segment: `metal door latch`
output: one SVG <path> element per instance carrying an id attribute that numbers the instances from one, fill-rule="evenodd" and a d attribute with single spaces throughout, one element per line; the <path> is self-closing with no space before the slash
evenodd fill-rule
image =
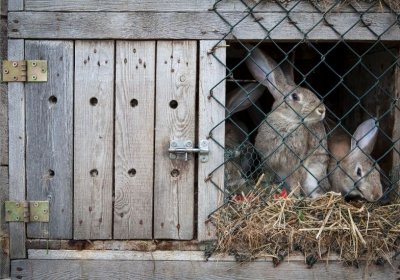
<path id="1" fill-rule="evenodd" d="M 189 153 L 199 153 L 199 157 L 200 161 L 204 163 L 208 161 L 209 148 L 208 144 L 208 140 L 201 140 L 200 143 L 200 147 L 198 148 L 193 147 L 193 142 L 190 140 L 171 140 L 170 143 L 169 151 L 169 155 L 170 159 L 176 160 L 177 159 L 183 159 L 186 161 L 189 159 L 188 156 Z"/>
<path id="2" fill-rule="evenodd" d="M 2 81 L 5 82 L 47 82 L 48 76 L 48 69 L 46 60 L 30 60 L 14 61 L 10 61 L 4 60 L 2 68 Z"/>
<path id="3" fill-rule="evenodd" d="M 26 223 L 31 222 L 49 222 L 49 201 L 5 201 L 5 222 L 24 222 Z"/>

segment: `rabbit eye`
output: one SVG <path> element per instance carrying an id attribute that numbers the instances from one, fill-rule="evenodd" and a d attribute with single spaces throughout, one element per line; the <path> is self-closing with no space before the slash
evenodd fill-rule
<path id="1" fill-rule="evenodd" d="M 358 167 L 357 170 L 357 175 L 358 177 L 362 177 L 362 171 L 360 167 Z"/>
<path id="2" fill-rule="evenodd" d="M 291 96 L 294 101 L 299 101 L 300 98 L 299 98 L 298 94 L 294 93 L 291 95 Z"/>

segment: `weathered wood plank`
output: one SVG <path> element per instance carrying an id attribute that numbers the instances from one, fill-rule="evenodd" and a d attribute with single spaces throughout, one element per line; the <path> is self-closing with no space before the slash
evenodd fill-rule
<path id="1" fill-rule="evenodd" d="M 183 12 L 179 13 L 135 12 L 118 13 L 114 12 L 51 13 L 41 12 L 15 12 L 9 13 L 9 38 L 74 38 L 101 39 L 108 38 L 131 39 L 220 39 L 230 32 L 230 26 L 223 21 L 215 12 Z M 233 34 L 237 39 L 256 40 L 264 39 L 267 34 L 260 24 L 270 31 L 270 38 L 277 40 L 303 40 L 305 32 L 309 40 L 351 40 L 355 41 L 376 40 L 376 36 L 373 32 L 381 36 L 380 40 L 392 40 L 397 41 L 400 36 L 400 27 L 397 23 L 396 15 L 392 13 L 367 13 L 362 16 L 368 28 L 360 23 L 360 15 L 356 13 L 332 13 L 325 16 L 328 24 L 322 20 L 322 14 L 305 12 L 293 13 L 290 18 L 286 17 L 286 13 L 264 12 L 255 14 L 257 21 L 252 17 L 243 13 L 221 12 L 222 16 L 233 25 L 240 22 L 225 39 L 234 39 Z M 342 38 L 339 34 L 344 34 Z M 332 30 L 331 25 L 336 31 Z"/>
<path id="2" fill-rule="evenodd" d="M 304 262 L 296 261 L 282 264 L 274 269 L 271 262 L 256 262 L 243 264 L 239 263 L 222 261 L 216 262 L 192 261 L 126 261 L 94 260 L 17 260 L 12 262 L 12 271 L 11 275 L 13 278 L 44 279 L 163 279 L 280 279 L 338 279 L 342 280 L 353 279 L 363 279 L 367 278 L 371 280 L 390 279 L 396 279 L 398 271 L 398 260 L 393 268 L 389 265 L 379 266 L 372 265 L 367 268 L 361 264 L 360 268 L 346 267 L 341 263 L 336 261 L 315 264 L 312 269 L 308 269 Z"/>
<path id="3" fill-rule="evenodd" d="M 73 151 L 72 146 L 73 138 L 73 41 L 25 41 L 25 59 L 36 59 L 47 60 L 48 66 L 48 81 L 44 83 L 29 83 L 25 84 L 26 100 L 26 135 L 27 139 L 26 148 L 27 200 L 48 200 L 50 205 L 50 221 L 46 223 L 28 223 L 27 228 L 27 236 L 35 238 L 72 238 L 72 209 L 73 187 L 72 169 L 73 163 Z"/>
<path id="4" fill-rule="evenodd" d="M 113 178 L 113 140 L 114 76 L 114 41 L 77 41 L 75 47 L 75 85 L 74 150 L 74 239 L 110 239 L 112 235 L 112 200 Z"/>
<path id="5" fill-rule="evenodd" d="M 178 0 L 172 0 L 164 1 L 162 6 L 158 0 L 137 1 L 118 0 L 114 1 L 100 0 L 86 0 L 84 6 L 80 0 L 25 0 L 25 10 L 38 11 L 117 11 L 121 12 L 132 11 L 179 11 L 177 12 L 188 11 L 205 12 L 213 8 L 217 0 L 200 0 L 196 1 Z M 243 0 L 250 7 L 254 7 L 254 11 L 258 11 L 281 12 L 285 9 L 295 12 L 315 12 L 316 8 L 308 1 L 293 1 L 283 2 L 279 5 L 268 1 L 263 1 Z M 365 11 L 376 12 L 387 11 L 386 7 L 375 2 L 373 3 L 357 2 L 357 4 L 349 6 L 340 3 L 336 3 L 333 10 L 339 10 L 342 12 Z M 219 11 L 237 11 L 241 12 L 245 11 L 247 7 L 239 0 L 224 0 L 217 3 L 214 7 Z M 323 11 L 331 9 L 332 5 L 320 3 L 322 4 L 318 7 Z"/>
<path id="6" fill-rule="evenodd" d="M 4 205 L 4 202 L 8 200 L 8 166 L 0 166 L 0 225 L 0 279 L 9 277 L 10 271 L 10 267 L 9 244 L 9 236 L 8 225 L 5 221 L 5 213 L 3 205 Z"/>
<path id="7" fill-rule="evenodd" d="M 0 83 L 0 165 L 8 165 L 8 105 L 7 84 L 5 83 Z M 0 61 L 7 59 L 7 21 L 5 18 L 1 18 L 0 21 Z M 1 3 L 5 2 L 4 0 L 0 2 Z"/>
<path id="8" fill-rule="evenodd" d="M 199 251 L 205 249 L 205 245 L 201 244 L 195 240 L 184 241 L 180 240 L 60 240 L 38 239 L 28 239 L 26 243 L 27 249 L 65 250 L 92 250 L 135 251 L 139 251 L 150 252 L 158 250 L 166 250 L 173 251 L 171 250 L 188 251 Z"/>
<path id="9" fill-rule="evenodd" d="M 8 10 L 7 5 L 8 7 L 8 1 L 6 0 L 0 0 L 0 16 L 5 16 L 6 18 Z"/>
<path id="10" fill-rule="evenodd" d="M 118 41 L 116 51 L 116 107 L 115 130 L 115 192 L 114 215 L 114 239 L 152 239 L 153 207 L 153 200 L 154 126 L 155 74 L 155 41 L 134 42 Z"/>
<path id="11" fill-rule="evenodd" d="M 26 182 L 25 178 L 26 173 L 25 166 L 25 92 L 24 83 L 16 82 L 8 85 L 9 141 L 9 199 L 18 201 L 25 200 L 26 193 L 25 192 Z M 10 237 L 10 256 L 12 259 L 19 258 L 25 258 L 26 254 L 25 249 L 26 229 L 24 223 L 9 223 Z M 24 60 L 24 40 L 8 40 L 8 60 Z"/>
<path id="12" fill-rule="evenodd" d="M 199 106 L 199 142 L 204 139 L 209 139 L 209 146 L 210 152 L 209 161 L 205 163 L 199 162 L 198 167 L 198 241 L 215 239 L 215 229 L 211 222 L 208 221 L 208 215 L 215 211 L 223 201 L 224 194 L 213 185 L 212 181 L 223 188 L 224 184 L 224 171 L 221 167 L 213 173 L 211 178 L 207 179 L 210 173 L 216 169 L 220 164 L 224 162 L 224 149 L 218 145 L 214 141 L 224 145 L 225 135 L 225 124 L 222 123 L 212 131 L 212 139 L 209 138 L 212 129 L 225 118 L 225 110 L 223 106 L 225 103 L 225 81 L 223 80 L 226 74 L 226 69 L 224 65 L 226 60 L 226 47 L 215 48 L 214 54 L 209 53 L 219 41 L 200 41 Z M 221 42 L 219 46 L 223 46 L 226 42 Z M 212 89 L 213 98 L 209 98 Z"/>
<path id="13" fill-rule="evenodd" d="M 191 140 L 194 144 L 195 138 L 195 106 L 196 88 L 197 46 L 195 41 L 162 41 L 157 43 L 156 86 L 156 109 L 155 162 L 154 209 L 154 238 L 163 239 L 193 239 L 194 213 L 194 160 L 170 160 L 168 150 L 170 140 Z"/>
<path id="14" fill-rule="evenodd" d="M 24 10 L 24 0 L 8 0 L 8 11 L 20 11 Z"/>

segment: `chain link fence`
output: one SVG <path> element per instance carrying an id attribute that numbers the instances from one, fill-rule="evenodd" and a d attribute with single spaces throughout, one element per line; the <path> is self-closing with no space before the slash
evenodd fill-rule
<path id="1" fill-rule="evenodd" d="M 399 69 L 399 45 L 382 40 L 383 36 L 394 26 L 399 26 L 399 8 L 397 2 L 357 1 L 307 1 L 307 11 L 313 14 L 315 25 L 306 28 L 292 17 L 301 9 L 306 1 L 271 1 L 282 16 L 273 27 L 263 25 L 261 7 L 268 1 L 240 1 L 244 17 L 238 21 L 232 22 L 219 9 L 224 1 L 217 1 L 212 10 L 230 27 L 230 33 L 220 39 L 227 42 L 226 81 L 227 92 L 226 96 L 225 143 L 217 143 L 225 148 L 225 162 L 218 168 L 225 168 L 225 186 L 214 184 L 224 195 L 226 203 L 234 199 L 244 199 L 257 185 L 269 189 L 270 198 L 292 192 L 299 197 L 315 197 L 332 190 L 340 193 L 347 198 L 361 198 L 374 204 L 386 204 L 394 201 L 399 195 L 399 128 L 399 102 L 395 87 L 395 76 Z M 259 40 L 244 41 L 235 37 L 235 28 L 248 19 L 255 21 L 266 34 Z M 364 15 L 378 10 L 396 15 L 396 20 L 380 33 L 371 27 Z M 336 28 L 336 24 L 331 22 L 331 15 L 344 9 L 349 14 L 357 14 L 360 18 L 345 28 Z M 302 36 L 302 40 L 284 41 L 276 40 L 273 34 L 286 24 L 292 25 Z M 337 35 L 337 40 L 326 42 L 309 39 L 309 35 L 320 25 L 327 27 Z M 357 26 L 362 26 L 376 39 L 365 42 L 349 41 L 345 37 Z"/>

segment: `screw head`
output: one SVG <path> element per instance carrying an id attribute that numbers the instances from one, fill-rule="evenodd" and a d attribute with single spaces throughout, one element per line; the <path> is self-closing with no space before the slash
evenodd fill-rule
<path id="1" fill-rule="evenodd" d="M 8 69 L 4 69 L 4 73 L 7 74 L 9 73 L 9 70 Z"/>
<path id="2" fill-rule="evenodd" d="M 36 221 L 40 218 L 37 216 L 35 216 L 32 218 Z"/>
<path id="3" fill-rule="evenodd" d="M 35 67 L 37 66 L 37 63 L 36 62 L 32 62 L 32 66 Z"/>
<path id="4" fill-rule="evenodd" d="M 17 203 L 15 204 L 18 209 L 20 207 L 20 203 Z"/>
<path id="5" fill-rule="evenodd" d="M 32 78 L 33 80 L 37 80 L 37 76 L 35 75 L 33 75 Z"/>
<path id="6" fill-rule="evenodd" d="M 49 211 L 47 209 L 43 209 L 43 213 L 45 213 L 45 214 Z"/>
<path id="7" fill-rule="evenodd" d="M 33 205 L 34 207 L 38 207 L 38 202 L 34 202 Z"/>
<path id="8" fill-rule="evenodd" d="M 185 144 L 186 147 L 192 147 L 192 142 L 191 141 L 187 141 Z"/>
<path id="9" fill-rule="evenodd" d="M 177 147 L 177 142 L 176 141 L 172 141 L 171 146 L 173 147 Z"/>
<path id="10" fill-rule="evenodd" d="M 14 61 L 12 64 L 13 67 L 17 67 L 18 66 L 18 62 Z"/>
<path id="11" fill-rule="evenodd" d="M 201 145 L 203 147 L 209 146 L 208 145 L 208 141 L 206 140 L 201 140 L 200 146 Z"/>
<path id="12" fill-rule="evenodd" d="M 20 220 L 20 217 L 18 215 L 15 219 L 18 221 Z"/>
<path id="13" fill-rule="evenodd" d="M 43 67 L 41 70 L 42 73 L 45 73 L 46 71 L 45 67 L 44 69 Z"/>

